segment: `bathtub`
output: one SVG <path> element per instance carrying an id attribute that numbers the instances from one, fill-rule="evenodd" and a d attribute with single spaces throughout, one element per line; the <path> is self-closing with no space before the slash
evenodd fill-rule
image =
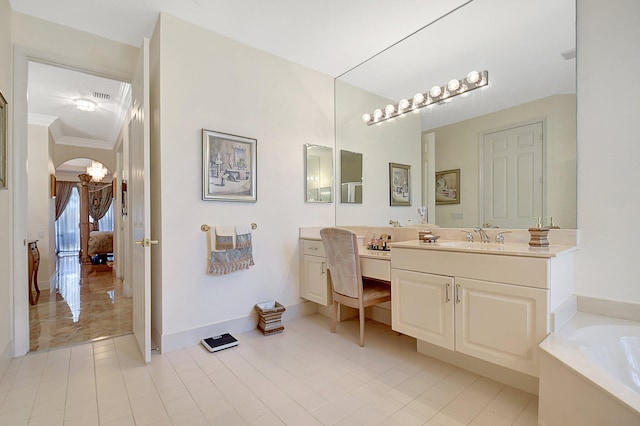
<path id="1" fill-rule="evenodd" d="M 540 344 L 539 397 L 539 424 L 548 426 L 563 425 L 640 425 L 640 323 L 585 313 L 577 313 L 564 327 L 549 336 Z"/>

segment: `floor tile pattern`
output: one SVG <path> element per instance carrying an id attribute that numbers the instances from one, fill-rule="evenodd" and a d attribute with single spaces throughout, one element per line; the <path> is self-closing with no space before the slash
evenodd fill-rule
<path id="1" fill-rule="evenodd" d="M 30 351 L 39 351 L 109 337 L 132 333 L 132 298 L 124 294 L 122 281 L 116 279 L 111 268 L 105 264 L 81 265 L 77 256 L 63 256 L 57 258 L 56 286 L 50 290 L 42 290 L 35 305 L 30 306 Z"/>
<path id="2" fill-rule="evenodd" d="M 388 326 L 367 320 L 365 348 L 358 347 L 358 322 L 351 320 L 340 323 L 336 335 L 329 332 L 329 319 L 317 314 L 286 322 L 284 333 L 264 337 L 258 330 L 237 335 L 240 346 L 211 354 L 198 345 L 166 354 L 154 353 L 148 366 L 143 363 L 132 335 L 27 355 L 13 360 L 0 381 L 0 425 L 262 425 L 519 425 L 537 425 L 537 397 L 459 368 L 417 353 L 414 339 L 393 333 Z"/>

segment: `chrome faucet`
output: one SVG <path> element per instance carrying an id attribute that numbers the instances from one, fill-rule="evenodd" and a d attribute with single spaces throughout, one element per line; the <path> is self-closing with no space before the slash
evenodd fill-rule
<path id="1" fill-rule="evenodd" d="M 490 241 L 490 239 L 488 235 L 484 229 L 480 227 L 477 227 L 473 230 L 478 233 L 479 233 L 480 237 L 482 243 L 489 243 Z"/>
<path id="2" fill-rule="evenodd" d="M 511 231 L 499 231 L 495 238 L 495 242 L 498 244 L 504 244 L 504 236 L 503 234 L 507 233 L 511 233 Z"/>

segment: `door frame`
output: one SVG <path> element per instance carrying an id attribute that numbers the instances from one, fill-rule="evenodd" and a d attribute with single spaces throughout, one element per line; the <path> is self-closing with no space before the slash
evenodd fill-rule
<path id="1" fill-rule="evenodd" d="M 12 274 L 13 311 L 11 315 L 13 322 L 13 357 L 25 356 L 29 351 L 30 342 L 29 327 L 29 306 L 27 280 L 27 255 L 26 244 L 28 228 L 27 216 L 28 208 L 27 164 L 28 106 L 27 99 L 28 77 L 28 64 L 32 61 L 70 69 L 85 73 L 130 83 L 132 77 L 116 71 L 66 58 L 16 44 L 13 48 L 13 103 L 12 138 L 8 141 L 12 171 L 10 178 L 13 183 L 12 196 L 10 200 L 11 220 L 11 233 L 12 247 L 10 251 L 10 259 Z"/>
<path id="2" fill-rule="evenodd" d="M 538 123 L 542 123 L 542 176 L 543 180 L 542 191 L 542 221 L 544 222 L 546 216 L 547 202 L 547 121 L 546 117 L 540 117 L 527 120 L 511 123 L 494 128 L 484 130 L 479 133 L 478 148 L 478 185 L 477 189 L 479 194 L 478 201 L 478 217 L 479 221 L 478 226 L 483 227 L 486 222 L 484 215 L 484 194 L 483 190 L 484 168 L 484 139 L 486 135 Z M 532 226 L 534 225 L 532 218 Z"/>

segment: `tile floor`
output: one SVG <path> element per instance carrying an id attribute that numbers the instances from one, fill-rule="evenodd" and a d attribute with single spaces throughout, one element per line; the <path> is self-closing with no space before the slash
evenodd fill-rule
<path id="1" fill-rule="evenodd" d="M 151 363 L 144 366 L 131 335 L 28 355 L 13 360 L 0 381 L 0 425 L 6 425 L 278 425 L 537 425 L 537 397 L 417 353 L 414 339 L 396 335 L 388 326 L 371 321 L 367 322 L 365 348 L 358 347 L 358 321 L 350 320 L 339 324 L 336 335 L 329 332 L 329 318 L 316 314 L 286 322 L 284 333 L 264 337 L 258 330 L 237 335 L 240 345 L 211 355 L 198 345 L 166 354 L 153 354 Z"/>
<path id="2" fill-rule="evenodd" d="M 77 255 L 57 257 L 57 286 L 50 291 L 42 290 L 35 305 L 30 306 L 30 351 L 39 351 L 109 337 L 132 333 L 132 299 L 124 294 L 122 282 L 114 277 L 112 268 L 104 264 L 90 265 L 80 265 Z"/>

